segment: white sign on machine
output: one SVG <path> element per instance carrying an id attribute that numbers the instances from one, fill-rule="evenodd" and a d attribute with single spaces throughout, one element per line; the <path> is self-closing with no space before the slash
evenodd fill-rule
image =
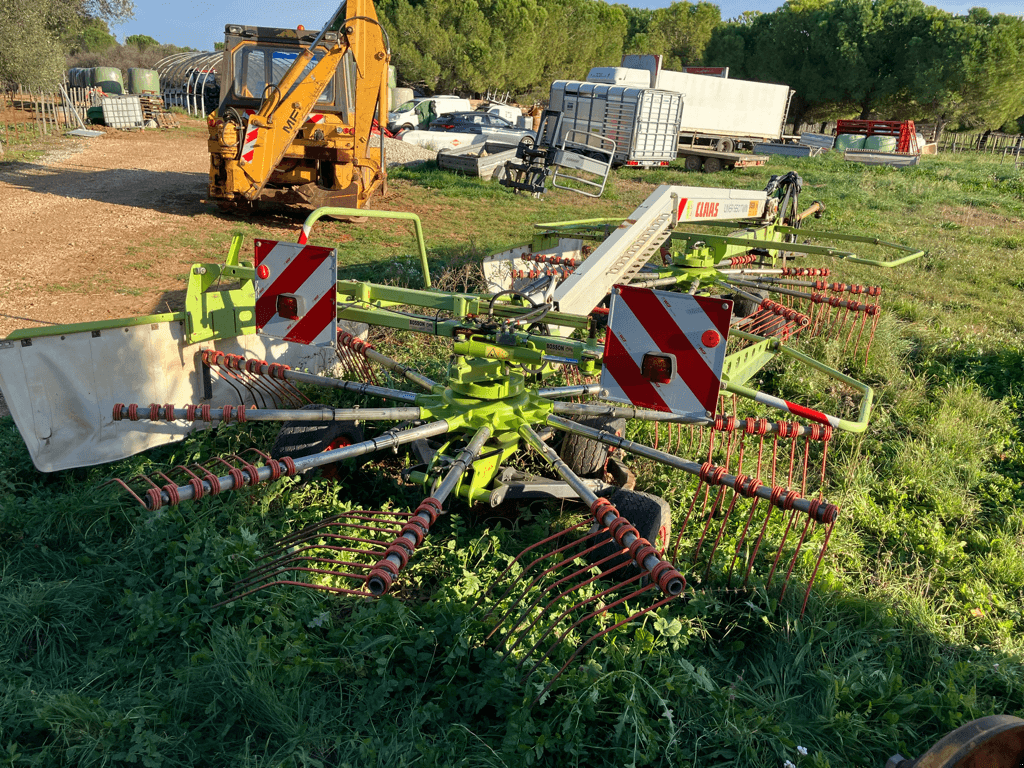
<path id="1" fill-rule="evenodd" d="M 620 285 L 613 289 L 601 384 L 609 393 L 605 399 L 684 416 L 701 417 L 716 412 L 733 301 L 712 297 L 701 297 Z"/>

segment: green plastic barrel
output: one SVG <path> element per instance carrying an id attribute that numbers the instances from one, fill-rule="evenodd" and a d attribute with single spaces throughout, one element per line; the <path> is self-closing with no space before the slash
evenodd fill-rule
<path id="1" fill-rule="evenodd" d="M 160 83 L 159 74 L 156 70 L 139 68 L 130 68 L 128 71 L 128 92 L 132 94 L 160 94 Z"/>
<path id="2" fill-rule="evenodd" d="M 836 137 L 835 148 L 838 151 L 844 151 L 848 149 L 863 149 L 865 145 L 866 136 L 858 134 L 843 134 Z"/>
<path id="3" fill-rule="evenodd" d="M 107 94 L 115 94 L 119 95 L 124 93 L 124 83 L 121 71 L 117 68 L 111 67 L 96 67 L 94 70 L 94 78 L 93 85 L 102 89 Z"/>
<path id="4" fill-rule="evenodd" d="M 870 150 L 889 153 L 896 152 L 898 145 L 898 138 L 893 136 L 879 135 L 873 135 L 866 138 L 864 144 L 864 148 Z"/>

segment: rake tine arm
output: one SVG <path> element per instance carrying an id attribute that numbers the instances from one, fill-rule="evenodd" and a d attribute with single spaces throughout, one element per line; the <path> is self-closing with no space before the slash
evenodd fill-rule
<path id="1" fill-rule="evenodd" d="M 731 488 L 742 494 L 767 500 L 774 505 L 796 510 L 821 523 L 831 523 L 838 514 L 838 507 L 824 500 L 801 498 L 799 494 L 782 486 L 767 486 L 752 479 L 726 473 L 722 467 L 717 468 L 710 464 L 701 465 L 644 445 L 631 440 L 553 415 L 548 415 L 547 422 L 558 429 L 577 434 L 684 471 L 714 484 Z"/>
<path id="2" fill-rule="evenodd" d="M 459 454 L 444 478 L 431 496 L 423 500 L 400 534 L 387 549 L 384 557 L 378 561 L 370 572 L 366 582 L 367 587 L 373 595 L 380 596 L 389 591 L 394 579 L 424 538 L 440 513 L 444 501 L 455 489 L 463 475 L 479 454 L 492 433 L 490 427 L 482 426 L 474 435 L 468 444 Z"/>
<path id="3" fill-rule="evenodd" d="M 549 398 L 574 397 L 588 395 L 599 395 L 602 390 L 602 386 L 598 383 L 584 385 L 544 388 L 538 390 L 537 393 L 540 397 Z"/>
<path id="4" fill-rule="evenodd" d="M 804 425 L 793 422 L 771 422 L 766 419 L 726 417 L 720 414 L 713 418 L 681 416 L 670 412 L 656 411 L 626 406 L 616 406 L 600 403 L 570 403 L 554 402 L 552 410 L 557 415 L 592 417 L 601 416 L 707 427 L 724 432 L 741 431 L 745 434 L 758 435 L 778 434 L 785 437 L 808 436 L 813 440 L 824 439 L 824 425 Z"/>
<path id="5" fill-rule="evenodd" d="M 447 433 L 450 429 L 449 423 L 443 419 L 406 430 L 387 432 L 377 437 L 352 445 L 296 459 L 273 460 L 264 466 L 231 470 L 227 475 L 217 478 L 215 489 L 207 479 L 176 487 L 171 483 L 160 489 L 154 488 L 147 492 L 146 507 L 153 511 L 212 493 L 216 493 L 279 478 L 281 474 L 291 475 L 316 467 L 401 445 L 423 438 L 432 437 Z"/>
<path id="6" fill-rule="evenodd" d="M 658 555 L 651 543 L 639 536 L 636 528 L 625 518 L 621 516 L 613 504 L 606 499 L 598 497 L 587 486 L 549 446 L 545 444 L 529 425 L 523 425 L 519 431 L 524 440 L 550 464 L 560 476 L 590 508 L 592 514 L 598 523 L 606 527 L 617 544 L 629 551 L 629 556 L 642 571 L 649 571 L 652 579 L 666 595 L 675 597 L 685 589 L 685 580 L 682 575 Z M 574 424 L 550 415 L 547 421 L 557 428 L 562 423 Z"/>
<path id="7" fill-rule="evenodd" d="M 117 403 L 113 412 L 113 420 L 193 421 L 221 422 L 225 424 L 250 422 L 284 422 L 289 421 L 308 422 L 363 421 L 419 421 L 425 416 L 420 407 L 319 409 L 249 409 L 228 405 L 221 408 L 204 408 L 194 405 L 176 408 L 172 405 L 156 406 L 144 406 Z"/>
<path id="8" fill-rule="evenodd" d="M 379 352 L 369 343 L 344 331 L 338 331 L 338 344 L 351 349 L 365 358 L 405 378 L 409 381 L 432 393 L 440 393 L 444 391 L 443 386 L 414 370 Z"/>

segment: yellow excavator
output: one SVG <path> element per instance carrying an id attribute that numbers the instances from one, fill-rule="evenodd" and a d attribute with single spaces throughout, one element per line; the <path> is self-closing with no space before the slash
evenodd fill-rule
<path id="1" fill-rule="evenodd" d="M 330 206 L 362 208 L 373 194 L 386 192 L 386 167 L 381 142 L 371 147 L 371 133 L 388 107 L 389 42 L 371 0 L 344 0 L 320 32 L 227 24 L 221 82 L 222 99 L 216 111 L 208 116 L 210 167 L 209 199 L 224 208 L 250 207 L 261 201 L 312 207 Z"/>

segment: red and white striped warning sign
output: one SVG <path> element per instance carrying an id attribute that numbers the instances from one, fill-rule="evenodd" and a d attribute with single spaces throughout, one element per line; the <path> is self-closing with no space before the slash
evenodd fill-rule
<path id="1" fill-rule="evenodd" d="M 334 346 L 336 342 L 337 311 L 336 294 L 337 271 L 336 250 L 328 248 L 265 240 L 255 240 L 256 281 L 256 304 L 255 308 L 257 332 L 264 336 L 314 346 Z"/>
<path id="2" fill-rule="evenodd" d="M 721 298 L 701 297 L 626 286 L 616 286 L 613 291 L 601 381 L 601 386 L 608 391 L 608 400 L 686 416 L 702 416 L 716 410 L 733 302 Z"/>
<path id="3" fill-rule="evenodd" d="M 241 152 L 241 157 L 246 163 L 251 163 L 254 156 L 254 152 L 258 137 L 259 129 L 248 125 L 248 121 L 244 133 L 244 140 Z"/>

